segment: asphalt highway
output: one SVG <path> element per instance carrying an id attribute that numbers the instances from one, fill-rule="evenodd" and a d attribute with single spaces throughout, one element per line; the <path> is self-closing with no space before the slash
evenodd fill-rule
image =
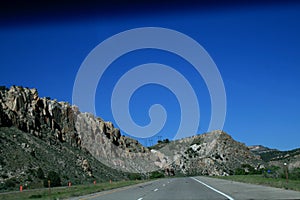
<path id="1" fill-rule="evenodd" d="M 227 199 L 231 200 L 238 199 L 300 199 L 300 192 L 286 190 L 275 188 L 235 182 L 205 177 L 185 177 L 183 178 L 177 178 L 163 179 L 126 187 L 97 193 L 80 197 L 74 198 L 71 200 L 197 200 L 205 199 L 212 200 L 223 200 Z"/>

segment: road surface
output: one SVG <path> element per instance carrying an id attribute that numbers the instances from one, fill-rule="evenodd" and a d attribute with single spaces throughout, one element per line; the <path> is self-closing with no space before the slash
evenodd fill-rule
<path id="1" fill-rule="evenodd" d="M 80 197 L 74 198 L 71 200 L 197 200 L 205 199 L 214 200 L 223 200 L 227 199 L 231 200 L 254 199 L 300 199 L 300 192 L 284 190 L 282 189 L 268 187 L 249 184 L 235 182 L 199 176 L 200 177 L 189 177 L 179 178 L 163 179 L 126 187 L 97 193 Z"/>

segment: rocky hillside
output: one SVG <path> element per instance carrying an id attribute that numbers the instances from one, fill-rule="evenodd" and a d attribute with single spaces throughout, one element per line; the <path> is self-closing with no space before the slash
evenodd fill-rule
<path id="1" fill-rule="evenodd" d="M 105 180 L 107 178 L 124 178 L 128 176 L 127 172 L 145 173 L 156 170 L 176 171 L 189 175 L 199 174 L 208 175 L 226 175 L 231 173 L 237 168 L 244 164 L 248 164 L 254 167 L 260 167 L 263 162 L 258 155 L 254 155 L 244 144 L 234 141 L 229 135 L 222 131 L 217 131 L 169 142 L 162 143 L 152 148 L 144 147 L 137 141 L 128 137 L 122 136 L 119 129 L 115 128 L 111 122 L 107 122 L 100 118 L 88 113 L 81 113 L 78 108 L 67 103 L 39 97 L 37 90 L 13 86 L 9 89 L 0 86 L 0 120 L 1 134 L 1 160 L 0 167 L 2 175 L 1 181 L 15 177 L 26 178 L 31 168 L 35 170 L 42 168 L 46 173 L 51 170 L 57 171 L 65 177 L 64 181 L 71 179 L 78 182 L 84 180 L 77 177 L 97 178 Z M 34 171 L 32 177 L 38 172 Z"/>
<path id="2" fill-rule="evenodd" d="M 148 148 L 143 147 L 139 142 L 128 137 L 121 136 L 119 129 L 115 128 L 111 122 L 107 122 L 88 113 L 81 113 L 77 107 L 65 102 L 58 102 L 49 98 L 40 98 L 36 89 L 31 89 L 13 86 L 9 89 L 2 87 L 0 90 L 0 126 L 14 126 L 23 131 L 31 134 L 43 140 L 49 144 L 66 143 L 70 145 L 85 149 L 93 155 L 97 159 L 108 166 L 130 172 L 146 172 L 156 170 L 164 164 L 161 162 L 157 162 L 158 157 L 156 153 L 150 152 Z"/>
<path id="3" fill-rule="evenodd" d="M 0 127 L 0 191 L 10 189 L 16 188 L 20 185 L 31 188 L 43 187 L 44 180 L 51 171 L 57 173 L 61 180 L 61 185 L 66 186 L 69 180 L 74 184 L 91 183 L 95 180 L 98 182 L 113 180 L 129 179 L 130 174 L 119 171 L 106 166 L 93 157 L 89 152 L 83 151 L 76 147 L 72 147 L 65 143 L 58 143 L 51 145 L 46 141 L 34 136 L 30 133 L 26 133 L 14 127 Z"/>
<path id="4" fill-rule="evenodd" d="M 169 157 L 170 165 L 178 171 L 182 171 L 183 173 L 192 175 L 196 174 L 209 175 L 228 175 L 234 172 L 234 170 L 240 167 L 244 164 L 248 164 L 256 168 L 263 167 L 263 162 L 259 156 L 255 155 L 243 144 L 235 141 L 225 132 L 219 130 L 183 139 L 163 144 L 153 147 Z"/>

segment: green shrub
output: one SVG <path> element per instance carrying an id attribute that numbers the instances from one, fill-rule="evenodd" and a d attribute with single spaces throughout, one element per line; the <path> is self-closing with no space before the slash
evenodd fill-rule
<path id="1" fill-rule="evenodd" d="M 244 168 L 247 175 L 248 174 L 253 175 L 253 174 L 257 174 L 257 172 L 254 167 L 248 164 L 242 164 L 242 168 Z"/>
<path id="2" fill-rule="evenodd" d="M 157 171 L 153 171 L 155 172 L 151 172 L 150 177 L 150 179 L 161 178 L 165 177 L 164 176 L 164 173 Z"/>
<path id="3" fill-rule="evenodd" d="M 40 179 L 44 179 L 45 177 L 44 173 L 42 169 L 43 168 L 38 168 L 37 173 L 37 177 Z"/>
<path id="4" fill-rule="evenodd" d="M 7 86 L 0 86 L 0 90 L 7 90 L 9 89 L 5 87 Z"/>
<path id="5" fill-rule="evenodd" d="M 17 187 L 16 186 L 17 182 L 15 178 L 11 178 L 13 179 L 9 179 L 4 182 L 3 189 L 5 190 L 13 188 Z"/>
<path id="6" fill-rule="evenodd" d="M 157 143 L 159 144 L 164 143 L 165 144 L 170 143 L 170 140 L 169 139 L 165 139 L 163 140 L 158 140 Z"/>
<path id="7" fill-rule="evenodd" d="M 28 174 L 26 181 L 32 182 L 33 180 L 31 176 L 29 175 Z"/>
<path id="8" fill-rule="evenodd" d="M 245 175 L 246 174 L 245 170 L 241 168 L 237 168 L 234 173 L 236 175 Z"/>
<path id="9" fill-rule="evenodd" d="M 46 179 L 44 179 L 44 186 L 47 187 L 48 187 L 48 181 L 50 181 L 50 187 L 55 187 L 63 185 L 61 183 L 61 179 L 59 175 L 59 174 L 54 171 L 49 171 L 48 175 Z"/>
<path id="10" fill-rule="evenodd" d="M 296 168 L 292 170 L 290 174 L 290 179 L 296 180 L 300 180 L 300 168 Z"/>
<path id="11" fill-rule="evenodd" d="M 142 178 L 142 176 L 138 173 L 130 173 L 128 176 L 129 179 L 132 180 L 141 180 Z"/>
<path id="12" fill-rule="evenodd" d="M 291 171 L 288 171 L 288 179 L 295 180 L 300 180 L 300 168 L 295 168 Z M 286 173 L 285 170 L 282 174 L 281 172 L 281 178 L 285 179 L 286 177 Z"/>
<path id="13" fill-rule="evenodd" d="M 272 165 L 273 166 L 270 166 L 263 171 L 263 176 L 266 177 L 279 178 L 281 175 L 283 169 L 280 168 L 280 167 Z M 285 178 L 285 173 L 284 176 Z"/>
<path id="14" fill-rule="evenodd" d="M 163 142 L 166 143 L 170 143 L 169 139 L 164 139 Z"/>

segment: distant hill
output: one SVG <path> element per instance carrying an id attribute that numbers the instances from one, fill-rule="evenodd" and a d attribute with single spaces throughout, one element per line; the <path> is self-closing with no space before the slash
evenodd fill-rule
<path id="1" fill-rule="evenodd" d="M 300 148 L 295 149 L 287 151 L 282 151 L 275 149 L 271 149 L 260 145 L 256 145 L 254 146 L 250 146 L 249 149 L 254 153 L 257 155 L 259 155 L 262 159 L 263 160 L 270 165 L 273 165 L 282 167 L 283 165 L 283 163 L 287 163 L 288 167 L 291 169 L 300 167 Z"/>
<path id="2" fill-rule="evenodd" d="M 248 146 L 248 147 L 252 152 L 260 155 L 261 154 L 271 152 L 280 151 L 276 149 L 271 149 L 267 147 L 260 145 L 254 145 L 252 146 Z"/>
<path id="3" fill-rule="evenodd" d="M 295 149 L 286 151 L 282 151 L 275 149 L 271 149 L 267 147 L 265 147 L 261 145 L 257 145 L 253 146 L 249 146 L 249 149 L 254 153 L 260 156 L 261 156 L 262 159 L 267 162 L 272 161 L 276 161 L 290 159 L 299 155 L 300 155 L 300 148 Z"/>
<path id="4" fill-rule="evenodd" d="M 226 175 L 233 174 L 235 169 L 239 168 L 244 164 L 248 164 L 254 167 L 258 168 L 265 163 L 259 157 L 252 153 L 245 145 L 234 140 L 225 132 L 218 130 L 207 133 L 191 137 L 169 142 L 162 142 L 152 147 L 151 148 L 159 151 L 169 158 L 168 161 L 170 166 L 176 169 L 176 171 L 182 171 L 184 174 L 193 175 L 199 174 L 204 175 Z"/>

